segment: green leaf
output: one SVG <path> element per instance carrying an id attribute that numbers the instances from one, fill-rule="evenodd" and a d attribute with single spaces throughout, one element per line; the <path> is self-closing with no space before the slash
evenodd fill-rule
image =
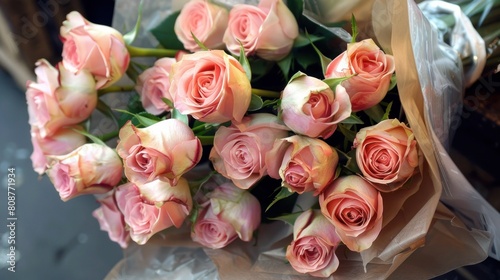
<path id="1" fill-rule="evenodd" d="M 119 123 L 117 118 L 116 117 L 113 113 L 112 109 L 104 102 L 100 99 L 99 98 L 97 104 L 96 109 L 99 111 L 109 118 L 113 120 L 115 124 L 119 127 Z"/>
<path id="2" fill-rule="evenodd" d="M 132 113 L 128 111 L 120 109 L 116 109 L 114 110 L 125 114 L 131 115 L 141 124 L 145 127 L 147 127 L 156 123 L 160 121 L 161 120 L 157 117 L 146 112 L 142 112 L 137 114 Z"/>
<path id="3" fill-rule="evenodd" d="M 73 129 L 74 131 L 79 133 L 85 136 L 90 139 L 94 143 L 106 146 L 106 144 L 99 138 L 94 135 L 91 134 L 81 130 Z"/>
<path id="4" fill-rule="evenodd" d="M 387 106 L 384 114 L 381 119 L 381 121 L 386 120 L 389 118 L 390 110 L 391 112 L 392 105 L 392 103 L 393 105 L 392 100 Z"/>
<path id="5" fill-rule="evenodd" d="M 164 48 L 168 49 L 172 49 L 183 50 L 184 48 L 183 44 L 179 40 L 174 32 L 174 28 L 175 22 L 181 11 L 178 11 L 173 13 L 167 17 L 157 26 L 150 31 L 153 35 Z"/>
<path id="6" fill-rule="evenodd" d="M 176 109 L 172 107 L 172 118 L 175 119 L 179 120 L 189 126 L 189 120 L 188 116 L 181 113 Z"/>
<path id="7" fill-rule="evenodd" d="M 356 42 L 356 38 L 358 34 L 358 31 L 356 21 L 354 14 L 352 14 L 351 21 L 352 30 L 352 34 L 351 43 L 355 43 Z"/>
<path id="8" fill-rule="evenodd" d="M 326 70 L 329 64 L 332 60 L 324 55 L 323 54 L 314 44 L 309 37 L 309 35 L 307 32 L 306 35 L 309 39 L 310 43 L 313 47 L 315 51 L 318 55 L 321 63 L 323 75 L 324 74 L 326 73 Z"/>
<path id="9" fill-rule="evenodd" d="M 270 220 L 280 220 L 285 222 L 293 226 L 296 220 L 303 212 L 294 212 L 296 213 L 292 213 L 276 217 L 272 218 L 267 218 Z"/>
<path id="10" fill-rule="evenodd" d="M 161 98 L 164 103 L 171 108 L 174 108 L 174 105 L 172 101 L 166 98 L 163 97 Z"/>
<path id="11" fill-rule="evenodd" d="M 268 206 L 265 211 L 268 211 L 273 205 L 279 201 L 288 197 L 292 195 L 293 193 L 288 190 L 288 188 L 282 187 L 280 187 L 280 192 L 276 195 L 274 199 Z"/>
<path id="12" fill-rule="evenodd" d="M 139 32 L 140 27 L 142 18 L 143 0 L 141 0 L 139 4 L 138 11 L 138 17 L 134 28 L 129 32 L 123 35 L 124 43 L 130 46 L 137 36 L 137 35 Z"/>
<path id="13" fill-rule="evenodd" d="M 247 110 L 250 111 L 256 111 L 262 108 L 264 103 L 261 97 L 256 94 L 252 93 L 251 95 L 251 99 L 250 104 Z"/>
<path id="14" fill-rule="evenodd" d="M 397 79 L 395 74 L 394 73 L 391 77 L 390 84 L 388 90 L 389 91 L 393 89 L 397 84 Z"/>
<path id="15" fill-rule="evenodd" d="M 369 108 L 365 110 L 363 110 L 375 123 L 379 123 L 382 119 L 384 115 L 384 111 L 381 106 L 380 104 L 376 104 L 376 105 Z"/>
<path id="16" fill-rule="evenodd" d="M 362 173 L 358 166 L 356 159 L 356 149 L 352 150 L 347 153 L 348 159 L 347 163 L 344 165 L 347 169 L 356 174 L 360 174 Z"/>
<path id="17" fill-rule="evenodd" d="M 356 134 L 356 132 L 349 130 L 345 124 L 340 123 L 338 127 L 340 130 L 340 131 L 344 136 L 347 140 L 353 142 L 355 138 Z"/>
<path id="18" fill-rule="evenodd" d="M 295 18 L 298 23 L 303 13 L 304 5 L 304 1 L 302 0 L 294 0 L 292 1 L 286 1 L 286 4 L 289 10 L 291 11 Z"/>
<path id="19" fill-rule="evenodd" d="M 336 86 L 340 84 L 344 81 L 347 80 L 353 76 L 346 76 L 348 77 L 330 78 L 324 79 L 323 82 L 324 82 L 331 88 L 333 92 L 335 92 Z"/>
<path id="20" fill-rule="evenodd" d="M 277 64 L 281 70 L 286 80 L 288 80 L 288 78 L 292 62 L 293 57 L 293 53 L 291 53 L 281 60 L 277 62 Z"/>
<path id="21" fill-rule="evenodd" d="M 341 121 L 341 123 L 346 124 L 364 124 L 364 123 L 357 115 L 353 114 L 351 114 L 348 118 Z"/>
<path id="22" fill-rule="evenodd" d="M 311 52 L 301 52 L 300 55 L 296 56 L 295 55 L 295 60 L 302 68 L 306 69 L 310 66 L 315 64 L 319 62 L 318 60 L 318 56 L 315 53 Z"/>
<path id="23" fill-rule="evenodd" d="M 249 81 L 251 81 L 252 77 L 252 73 L 250 64 L 247 58 L 245 53 L 244 48 L 241 42 L 239 40 L 240 46 L 240 52 L 239 61 L 245 71 L 245 73 Z"/>
<path id="24" fill-rule="evenodd" d="M 306 74 L 300 71 L 297 72 L 290 78 L 288 83 L 289 83 L 298 78 L 302 76 L 306 76 Z"/>
<path id="25" fill-rule="evenodd" d="M 325 38 L 311 34 L 306 35 L 302 33 L 299 33 L 298 37 L 294 40 L 293 48 L 298 48 L 310 45 L 313 42 L 319 41 Z"/>

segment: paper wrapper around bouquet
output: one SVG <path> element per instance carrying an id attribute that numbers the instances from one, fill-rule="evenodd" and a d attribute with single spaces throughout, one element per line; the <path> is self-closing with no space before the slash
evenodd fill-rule
<path id="1" fill-rule="evenodd" d="M 308 0 L 305 4 L 310 16 L 321 22 L 333 21 L 349 18 L 354 12 L 362 33 L 373 35 L 381 47 L 395 57 L 398 90 L 404 112 L 423 153 L 422 175 L 420 189 L 411 193 L 386 193 L 383 201 L 389 201 L 392 195 L 407 197 L 395 216 L 386 222 L 380 235 L 371 248 L 361 253 L 353 253 L 341 246 L 336 252 L 340 262 L 339 269 L 331 276 L 337 279 L 428 279 L 459 267 L 480 262 L 489 255 L 499 260 L 500 240 L 500 215 L 470 184 L 452 161 L 446 150 L 454 128 L 460 119 L 462 95 L 466 86 L 461 63 L 456 51 L 439 40 L 437 34 L 414 1 L 394 0 L 360 1 L 346 1 Z M 189 231 L 168 230 L 154 237 L 144 246 L 133 245 L 125 251 L 125 256 L 108 275 L 107 279 L 317 279 L 294 271 L 285 259 L 285 248 L 291 241 L 291 227 L 279 221 L 274 223 L 262 225 L 255 242 L 234 242 L 224 249 L 214 250 L 201 248 L 190 240 Z M 151 28 L 172 11 L 182 7 L 183 1 L 161 1 L 145 0 L 144 4 L 143 25 L 145 30 Z M 137 8 L 135 1 L 116 0 L 114 27 L 124 32 L 132 28 Z M 154 38 L 143 32 L 137 43 L 147 46 L 155 46 Z M 307 205 L 307 198 L 302 197 L 297 203 Z"/>

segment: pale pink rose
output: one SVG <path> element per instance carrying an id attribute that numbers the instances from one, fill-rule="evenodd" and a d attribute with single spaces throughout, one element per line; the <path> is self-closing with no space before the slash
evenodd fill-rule
<path id="1" fill-rule="evenodd" d="M 396 119 L 387 119 L 373 126 L 363 128 L 356 134 L 356 138 L 354 142 L 354 148 L 356 148 L 356 160 L 359 167 L 365 178 L 373 184 L 379 191 L 387 192 L 396 190 L 402 187 L 418 170 L 418 166 L 419 162 L 417 142 L 412 130 L 403 123 Z"/>
<path id="2" fill-rule="evenodd" d="M 350 97 L 352 108 L 354 112 L 370 108 L 377 104 L 384 98 L 387 93 L 392 75 L 395 70 L 395 64 L 393 56 L 384 53 L 375 43 L 372 39 L 366 39 L 362 41 L 348 44 L 347 50 L 331 61 L 326 70 L 325 78 L 336 78 L 353 76 L 347 80 L 341 83 L 345 88 Z"/>
<path id="3" fill-rule="evenodd" d="M 170 93 L 173 99 L 175 108 L 183 114 L 188 114 L 203 122 L 216 123 L 221 123 L 233 120 L 240 121 L 246 112 L 251 100 L 251 86 L 243 68 L 237 60 L 219 49 L 212 51 L 200 51 L 193 54 L 189 54 L 183 55 L 181 60 L 176 63 L 172 66 Z"/>
<path id="4" fill-rule="evenodd" d="M 293 77 L 286 86 L 282 93 L 281 102 L 282 119 L 285 124 L 296 133 L 315 138 L 320 137 L 325 139 L 331 136 L 337 128 L 338 123 L 350 116 L 351 112 L 351 106 L 348 95 L 343 87 L 338 84 L 334 93 L 330 87 L 324 82 L 314 77 L 308 76 L 304 74 L 300 74 Z"/>
<path id="5" fill-rule="evenodd" d="M 33 148 L 33 152 L 31 155 L 31 159 L 34 171 L 41 175 L 45 172 L 47 167 L 48 167 L 47 156 L 54 155 L 62 155 L 67 154 L 86 143 L 86 139 L 84 135 L 73 130 L 83 130 L 83 127 L 77 125 L 57 130 L 53 135 L 42 138 L 37 128 L 31 128 L 31 139 Z"/>
<path id="6" fill-rule="evenodd" d="M 154 234 L 170 227 L 174 226 L 178 228 L 182 225 L 192 208 L 192 200 L 187 180 L 180 178 L 175 186 L 170 185 L 168 181 L 157 179 L 144 185 L 140 188 L 133 183 L 129 182 L 120 186 L 116 190 L 116 199 L 118 207 L 124 215 L 124 219 L 130 231 L 130 235 L 132 240 L 141 245 L 145 244 Z"/>
<path id="7" fill-rule="evenodd" d="M 261 0 L 257 7 L 247 4 L 242 4 L 236 5 L 230 10 L 228 27 L 224 35 L 224 42 L 228 50 L 233 54 L 239 56 L 241 46 L 243 46 L 246 55 L 250 56 L 255 54 L 265 60 L 278 61 L 287 56 L 291 50 L 295 39 L 298 35 L 298 25 L 294 16 L 282 0 Z"/>
<path id="8" fill-rule="evenodd" d="M 221 49 L 224 45 L 222 39 L 227 26 L 228 18 L 228 13 L 227 9 L 212 3 L 207 0 L 192 0 L 185 4 L 176 20 L 174 27 L 174 31 L 179 41 L 183 43 L 185 49 L 194 52 L 202 50 L 193 37 L 192 34 L 208 49 Z"/>
<path id="9" fill-rule="evenodd" d="M 147 69 L 138 76 L 137 82 L 135 88 L 141 98 L 142 105 L 147 112 L 156 115 L 163 113 L 172 109 L 161 99 L 164 98 L 173 101 L 169 91 L 170 85 L 170 72 L 172 64 L 176 62 L 176 59 L 172 58 L 161 58 L 156 60 L 153 67 Z"/>
<path id="10" fill-rule="evenodd" d="M 332 184 L 326 188 L 319 198 L 319 203 L 323 214 L 335 227 L 337 233 L 344 244 L 352 251 L 360 252 L 369 248 L 378 236 L 382 228 L 383 203 L 381 194 L 370 183 L 359 176 L 355 175 L 340 177 L 334 180 Z"/>
<path id="11" fill-rule="evenodd" d="M 163 178 L 170 181 L 170 184 L 175 185 L 180 177 L 196 165 L 201 158 L 202 152 L 201 142 L 187 125 L 180 121 L 175 119 L 166 119 L 145 128 L 137 128 L 129 121 L 120 129 L 119 136 L 119 140 L 116 150 L 124 162 L 125 176 L 132 182 L 137 185 L 141 185 L 159 178 Z"/>
<path id="12" fill-rule="evenodd" d="M 113 149 L 107 146 L 93 143 L 88 143 L 65 155 L 48 157 L 49 167 L 46 173 L 55 187 L 63 201 L 67 201 L 82 194 L 95 194 L 106 193 L 117 185 L 121 179 L 123 170 L 121 160 Z"/>
<path id="13" fill-rule="evenodd" d="M 267 175 L 267 167 L 265 163 L 266 154 L 272 149 L 275 140 L 288 136 L 288 128 L 280 123 L 276 116 L 268 113 L 258 113 L 246 116 L 241 123 L 234 123 L 229 127 L 220 127 L 215 134 L 213 147 L 210 153 L 209 157 L 216 171 L 217 171 L 225 177 L 231 179 L 236 186 L 243 189 L 247 189 L 259 181 L 263 176 Z"/>
<path id="14" fill-rule="evenodd" d="M 69 70 L 74 73 L 78 72 L 82 70 L 86 70 L 93 74 L 96 80 L 96 88 L 104 88 L 114 83 L 120 79 L 127 69 L 130 60 L 130 56 L 125 45 L 122 34 L 115 29 L 104 25 L 94 24 L 88 21 L 79 12 L 73 11 L 68 14 L 66 19 L 60 29 L 60 33 L 63 44 L 62 58 L 64 66 Z"/>
<path id="15" fill-rule="evenodd" d="M 292 267 L 297 271 L 301 273 L 307 273 L 316 277 L 328 277 L 336 271 L 339 265 L 339 261 L 335 253 L 335 251 L 340 242 L 340 238 L 335 231 L 335 227 L 323 216 L 319 210 L 315 210 L 309 209 L 301 214 L 295 221 L 293 229 L 293 241 L 287 248 L 286 253 L 286 257 Z"/>
<path id="16" fill-rule="evenodd" d="M 77 74 L 70 73 L 64 68 L 62 64 L 59 64 L 59 70 L 52 66 L 48 61 L 42 59 L 37 61 L 35 71 L 37 78 L 37 82 L 29 81 L 27 83 L 26 97 L 28 106 L 29 120 L 30 125 L 38 130 L 41 137 L 46 137 L 51 135 L 64 126 L 77 124 L 87 119 L 94 110 L 96 106 L 98 97 L 94 85 L 94 81 L 91 75 L 86 71 L 82 71 Z"/>
<path id="17" fill-rule="evenodd" d="M 266 163 L 269 176 L 273 178 L 282 180 L 282 186 L 287 188 L 291 191 L 301 194 L 312 190 L 316 196 L 334 179 L 335 172 L 339 158 L 336 150 L 323 141 L 319 139 L 296 135 L 286 138 L 277 140 L 273 148 L 268 154 L 266 158 Z"/>
<path id="18" fill-rule="evenodd" d="M 126 226 L 123 213 L 119 210 L 117 204 L 114 191 L 111 191 L 108 195 L 103 198 L 96 200 L 100 203 L 100 207 L 93 211 L 92 214 L 98 221 L 100 225 L 100 230 L 108 232 L 109 238 L 113 241 L 117 243 L 123 248 L 127 248 L 130 241 L 130 236 L 129 231 Z"/>
<path id="19" fill-rule="evenodd" d="M 237 238 L 247 242 L 252 239 L 253 232 L 257 229 L 260 224 L 261 218 L 261 209 L 259 201 L 251 194 L 247 191 L 240 189 L 230 182 L 219 185 L 211 192 L 207 194 L 207 200 L 200 205 L 201 209 L 194 224 L 191 236 L 194 241 L 213 249 L 223 248 Z"/>

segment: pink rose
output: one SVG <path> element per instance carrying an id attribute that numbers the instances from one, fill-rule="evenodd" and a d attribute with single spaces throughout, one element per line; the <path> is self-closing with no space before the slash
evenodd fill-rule
<path id="1" fill-rule="evenodd" d="M 91 75 L 85 71 L 75 74 L 70 73 L 64 68 L 62 64 L 58 64 L 59 70 L 53 67 L 48 61 L 42 59 L 37 62 L 35 71 L 37 78 L 37 82 L 27 81 L 26 97 L 28 106 L 29 120 L 30 125 L 38 129 L 41 137 L 45 137 L 51 135 L 64 126 L 77 124 L 88 118 L 94 110 L 97 104 L 97 92 L 94 86 L 94 81 Z"/>
<path id="2" fill-rule="evenodd" d="M 339 265 L 339 261 L 334 252 L 341 241 L 335 231 L 335 227 L 323 216 L 319 210 L 315 210 L 309 209 L 301 214 L 295 221 L 293 229 L 293 241 L 287 248 L 286 253 L 286 257 L 292 267 L 297 271 L 301 273 L 308 273 L 313 276 L 318 277 L 328 277 L 336 271 Z"/>
<path id="3" fill-rule="evenodd" d="M 99 199 L 100 207 L 93 211 L 92 214 L 98 221 L 100 225 L 100 230 L 108 232 L 109 238 L 113 241 L 117 243 L 123 248 L 127 248 L 130 240 L 130 235 L 125 223 L 124 216 L 118 208 L 115 196 L 115 192 L 111 191 L 108 195 L 103 198 Z"/>
<path id="4" fill-rule="evenodd" d="M 314 138 L 320 137 L 325 139 L 331 136 L 337 128 L 337 124 L 351 115 L 351 106 L 348 95 L 343 87 L 338 85 L 334 93 L 328 85 L 319 79 L 302 74 L 300 74 L 293 77 L 282 92 L 281 103 L 282 117 L 285 124 L 296 133 L 305 135 Z"/>
<path id="5" fill-rule="evenodd" d="M 86 20 L 80 13 L 73 11 L 68 14 L 60 29 L 60 33 L 63 44 L 62 58 L 64 66 L 69 70 L 74 73 L 78 72 L 84 69 L 93 74 L 96 80 L 96 88 L 101 88 L 106 87 L 114 83 L 120 79 L 127 69 L 130 60 L 130 56 L 128 52 L 121 33 L 109 26 L 94 24 Z"/>
<path id="6" fill-rule="evenodd" d="M 402 187 L 418 170 L 417 168 L 419 163 L 417 144 L 412 130 L 403 123 L 396 119 L 389 119 L 381 122 L 376 125 L 361 129 L 357 134 L 354 143 L 356 150 L 356 160 L 359 167 L 365 178 L 372 183 L 379 190 L 385 192 L 393 191 Z"/>
<path id="7" fill-rule="evenodd" d="M 32 128 L 31 133 L 31 138 L 33 149 L 31 157 L 33 168 L 37 173 L 41 175 L 45 172 L 48 165 L 47 156 L 54 155 L 62 155 L 67 154 L 86 143 L 86 139 L 84 135 L 73 130 L 83 130 L 83 127 L 77 125 L 72 127 L 62 128 L 56 131 L 53 135 L 42 138 L 37 128 Z"/>
<path id="8" fill-rule="evenodd" d="M 183 43 L 184 48 L 192 52 L 200 51 L 202 49 L 195 41 L 192 34 L 208 49 L 221 49 L 224 45 L 222 39 L 227 26 L 228 18 L 228 13 L 227 9 L 212 3 L 206 0 L 192 0 L 185 4 L 176 20 L 174 27 L 174 31 L 178 39 Z"/>
<path id="9" fill-rule="evenodd" d="M 183 114 L 188 114 L 203 122 L 216 123 L 223 123 L 231 120 L 240 121 L 246 112 L 251 100 L 251 86 L 243 68 L 237 60 L 220 50 L 212 51 L 200 51 L 193 54 L 189 54 L 183 55 L 181 60 L 173 65 L 170 78 L 171 84 L 170 90 L 174 103 L 175 108 Z"/>
<path id="10" fill-rule="evenodd" d="M 298 35 L 298 25 L 294 16 L 285 4 L 280 0 L 261 0 L 258 7 L 247 4 L 242 4 L 236 5 L 230 10 L 228 27 L 224 35 L 224 42 L 228 50 L 233 54 L 239 56 L 241 45 L 242 45 L 247 56 L 256 55 L 266 60 L 279 61 L 288 55 L 292 48 L 295 39 Z"/>
<path id="11" fill-rule="evenodd" d="M 192 200 L 187 180 L 180 178 L 177 185 L 173 186 L 166 181 L 158 179 L 145 184 L 140 188 L 130 182 L 119 186 L 116 190 L 116 199 L 118 207 L 124 216 L 124 219 L 129 229 L 132 240 L 141 245 L 145 244 L 152 236 L 158 232 L 173 226 L 179 228 L 183 223 L 192 208 Z"/>
<path id="12" fill-rule="evenodd" d="M 282 180 L 282 186 L 287 188 L 291 191 L 301 194 L 310 191 L 314 191 L 314 195 L 318 195 L 334 178 L 335 172 L 339 159 L 336 150 L 320 139 L 311 138 L 302 136 L 295 135 L 287 138 L 277 140 L 273 149 L 268 154 L 266 158 L 266 163 L 269 176 L 273 178 Z"/>
<path id="13" fill-rule="evenodd" d="M 360 42 L 352 43 L 348 44 L 347 50 L 330 62 L 326 70 L 325 77 L 330 78 L 349 77 L 347 76 L 355 75 L 342 83 L 350 97 L 353 112 L 367 109 L 379 103 L 386 95 L 389 87 L 392 75 L 395 70 L 395 65 L 393 56 L 385 54 L 375 43 L 372 39 L 367 39 Z"/>
<path id="14" fill-rule="evenodd" d="M 288 129 L 284 125 L 280 124 L 277 117 L 271 114 L 265 113 L 259 113 L 246 116 L 241 123 L 234 123 L 229 127 L 220 127 L 215 134 L 214 143 L 209 157 L 212 162 L 215 169 L 217 171 L 225 177 L 231 179 L 236 186 L 243 189 L 248 189 L 267 174 L 267 167 L 265 163 L 266 154 L 272 149 L 275 140 L 288 136 Z"/>
<path id="15" fill-rule="evenodd" d="M 319 198 L 320 207 L 323 214 L 335 227 L 337 233 L 344 244 L 352 251 L 360 252 L 370 247 L 379 234 L 382 228 L 383 203 L 381 194 L 368 182 L 361 177 L 356 175 L 351 175 L 344 177 L 340 177 L 334 180 L 332 184 L 326 188 Z"/>
<path id="16" fill-rule="evenodd" d="M 176 185 L 179 178 L 197 164 L 201 158 L 202 150 L 201 142 L 187 125 L 180 121 L 175 119 L 167 119 L 145 128 L 137 128 L 129 121 L 120 129 L 119 136 L 119 141 L 116 148 L 118 153 L 124 162 L 125 175 L 130 181 L 139 186 L 145 183 L 150 182 L 158 178 L 169 180 L 170 184 Z"/>
<path id="17" fill-rule="evenodd" d="M 67 201 L 77 196 L 85 194 L 95 194 L 106 193 L 118 184 L 122 177 L 122 164 L 120 159 L 114 150 L 107 146 L 93 143 L 85 144 L 68 154 L 59 156 L 49 156 L 49 166 L 47 174 L 63 201 Z"/>
<path id="18" fill-rule="evenodd" d="M 161 58 L 156 60 L 153 67 L 147 69 L 139 75 L 135 88 L 141 98 L 142 105 L 147 112 L 156 115 L 163 113 L 172 109 L 161 99 L 164 98 L 173 101 L 169 91 L 170 85 L 170 72 L 172 64 L 177 61 L 173 58 Z"/>
<path id="19" fill-rule="evenodd" d="M 254 232 L 260 224 L 261 218 L 261 210 L 259 201 L 251 194 L 247 191 L 240 189 L 230 182 L 221 184 L 211 192 L 207 194 L 207 200 L 200 205 L 201 209 L 194 224 L 191 236 L 194 241 L 213 249 L 223 248 L 238 237 L 244 241 L 250 241 Z"/>

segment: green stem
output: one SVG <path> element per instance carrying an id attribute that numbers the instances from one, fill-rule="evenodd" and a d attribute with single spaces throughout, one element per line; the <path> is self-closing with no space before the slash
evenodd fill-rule
<path id="1" fill-rule="evenodd" d="M 117 92 L 128 92 L 134 90 L 135 86 L 133 85 L 129 85 L 125 86 L 110 86 L 99 90 L 98 93 L 99 96 L 102 96 L 108 93 Z"/>
<path id="2" fill-rule="evenodd" d="M 214 137 L 215 136 L 197 136 L 200 140 L 202 145 L 213 145 Z"/>
<path id="3" fill-rule="evenodd" d="M 276 98 L 280 98 L 281 93 L 276 91 L 265 90 L 261 89 L 252 88 L 252 93 L 257 95 L 261 97 Z"/>
<path id="4" fill-rule="evenodd" d="M 163 57 L 173 57 L 177 54 L 178 50 L 166 49 L 147 48 L 137 47 L 129 45 L 127 45 L 127 49 L 129 53 L 132 57 Z"/>
<path id="5" fill-rule="evenodd" d="M 118 131 L 113 131 L 102 135 L 98 137 L 104 142 L 105 142 L 118 136 L 119 135 L 119 131 L 117 130 Z"/>

